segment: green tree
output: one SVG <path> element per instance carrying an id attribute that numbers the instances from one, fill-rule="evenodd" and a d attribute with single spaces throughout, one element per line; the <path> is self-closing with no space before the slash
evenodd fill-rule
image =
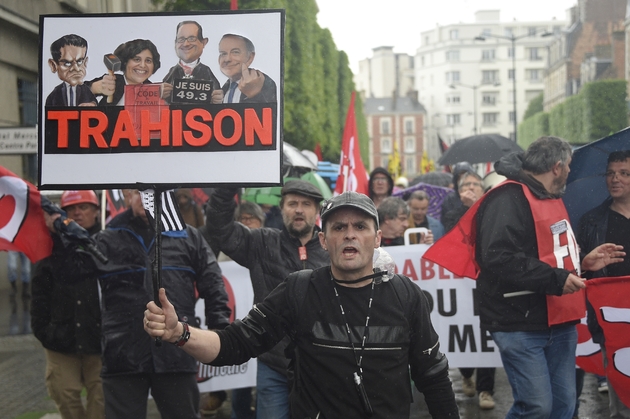
<path id="1" fill-rule="evenodd" d="M 530 101 L 523 118 L 524 120 L 538 113 L 543 111 L 543 97 L 544 99 L 543 93 L 541 93 L 535 97 Z"/>

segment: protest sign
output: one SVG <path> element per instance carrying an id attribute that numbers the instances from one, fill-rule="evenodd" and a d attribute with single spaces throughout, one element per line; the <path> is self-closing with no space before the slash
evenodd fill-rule
<path id="1" fill-rule="evenodd" d="M 39 139 L 39 183 L 41 189 L 111 189 L 135 187 L 139 185 L 192 186 L 233 185 L 264 186 L 281 184 L 281 146 L 284 10 L 259 10 L 255 11 L 212 12 L 180 14 L 161 14 L 47 15 L 40 18 L 40 60 L 41 64 Z M 197 35 L 178 36 L 181 24 L 198 26 Z M 243 48 L 242 60 L 231 56 L 234 44 Z"/>

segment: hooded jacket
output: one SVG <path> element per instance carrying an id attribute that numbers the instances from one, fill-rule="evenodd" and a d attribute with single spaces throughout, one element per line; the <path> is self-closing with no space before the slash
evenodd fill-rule
<path id="1" fill-rule="evenodd" d="M 491 190 L 480 206 L 476 215 L 477 233 L 476 260 L 481 270 L 477 280 L 477 291 L 481 326 L 490 331 L 532 331 L 548 329 L 546 295 L 562 295 L 563 287 L 569 272 L 563 269 L 553 267 L 539 260 L 535 225 L 529 203 L 520 185 L 508 184 L 497 189 Z M 496 163 L 495 168 L 498 173 L 529 188 L 533 195 L 539 199 L 559 199 L 559 196 L 548 193 L 542 184 L 522 170 L 523 153 L 512 153 Z M 503 294 L 518 291 L 533 291 L 533 294 L 505 298 Z"/>
<path id="2" fill-rule="evenodd" d="M 374 197 L 373 186 L 374 178 L 377 174 L 381 174 L 387 177 L 388 187 L 387 196 L 391 196 L 393 192 L 394 185 L 394 181 L 392 177 L 386 169 L 381 167 L 376 167 L 370 174 L 368 186 L 368 195 L 373 201 Z"/>
<path id="3" fill-rule="evenodd" d="M 206 227 L 209 235 L 218 239 L 222 251 L 240 265 L 248 269 L 254 292 L 254 303 L 260 302 L 292 273 L 304 269 L 314 269 L 327 265 L 330 261 L 328 253 L 322 249 L 318 237 L 319 228 L 316 227 L 312 238 L 306 245 L 307 260 L 301 261 L 298 250 L 302 245 L 299 239 L 291 236 L 285 228 L 281 230 L 265 227 L 253 230 L 234 220 L 234 212 L 236 208 L 235 195 L 237 190 L 230 188 L 216 189 L 212 197 L 207 213 Z M 257 358 L 276 371 L 286 375 L 288 362 L 283 352 L 289 339 L 285 339 L 268 352 L 261 355 Z"/>

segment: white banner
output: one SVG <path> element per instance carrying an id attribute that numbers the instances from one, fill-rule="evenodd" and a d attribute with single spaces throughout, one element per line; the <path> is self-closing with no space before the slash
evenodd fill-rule
<path id="1" fill-rule="evenodd" d="M 478 315 L 474 310 L 474 304 L 476 281 L 469 278 L 460 278 L 436 264 L 421 258 L 429 245 L 415 245 L 387 247 L 387 251 L 393 258 L 397 266 L 397 273 L 407 276 L 424 291 L 431 306 L 431 317 L 433 325 L 440 338 L 440 350 L 447 355 L 450 367 L 498 367 L 502 366 L 498 350 L 495 346 L 489 333 L 481 334 Z"/>
<path id="2" fill-rule="evenodd" d="M 201 364 L 197 379 L 200 391 L 205 392 L 256 386 L 257 361 L 253 359 L 241 365 L 217 367 Z M 242 319 L 252 307 L 254 295 L 250 280 L 249 270 L 232 261 L 219 263 L 221 268 L 229 299 L 229 304 L 233 309 L 233 319 Z M 196 306 L 196 316 L 201 319 L 202 328 L 206 328 L 205 324 L 204 301 L 199 299 Z"/>

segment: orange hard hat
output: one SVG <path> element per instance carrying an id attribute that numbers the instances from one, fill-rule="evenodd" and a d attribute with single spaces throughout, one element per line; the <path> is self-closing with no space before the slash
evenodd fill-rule
<path id="1" fill-rule="evenodd" d="M 69 190 L 62 193 L 60 207 L 64 209 L 69 206 L 84 203 L 89 203 L 99 207 L 98 199 L 94 191 L 90 190 Z"/>

